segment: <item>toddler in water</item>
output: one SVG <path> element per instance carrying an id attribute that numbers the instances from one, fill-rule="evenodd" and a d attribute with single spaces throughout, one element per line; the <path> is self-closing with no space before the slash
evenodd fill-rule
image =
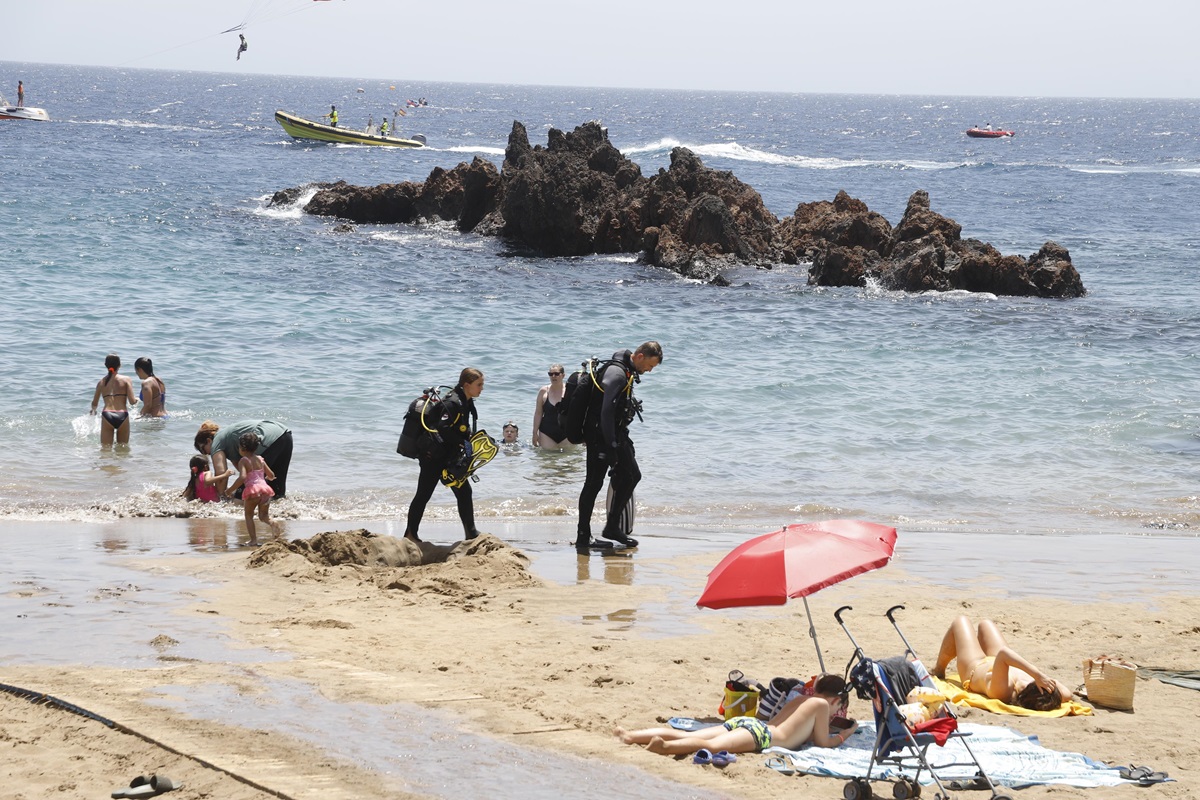
<path id="1" fill-rule="evenodd" d="M 233 497 L 240 486 L 243 490 L 242 495 L 245 518 L 251 545 L 258 545 L 254 516 L 257 507 L 259 520 L 268 525 L 278 535 L 276 528 L 269 518 L 270 499 L 276 494 L 266 481 L 275 479 L 275 474 L 262 457 L 256 454 L 261 439 L 255 432 L 246 432 L 238 440 L 239 452 L 242 457 L 238 462 L 239 478 L 226 492 L 226 496 Z"/>
<path id="2" fill-rule="evenodd" d="M 219 496 L 214 484 L 233 475 L 233 470 L 227 470 L 223 473 L 214 475 L 208 468 L 208 460 L 203 456 L 193 456 L 190 460 L 190 477 L 187 485 L 181 494 L 187 501 L 197 500 L 204 502 L 215 502 L 219 500 Z"/>

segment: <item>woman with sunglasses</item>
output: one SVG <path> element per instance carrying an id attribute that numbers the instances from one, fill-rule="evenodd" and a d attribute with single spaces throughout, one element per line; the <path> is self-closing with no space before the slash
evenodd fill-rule
<path id="1" fill-rule="evenodd" d="M 562 450 L 573 447 L 568 440 L 565 432 L 559 422 L 559 406 L 564 395 L 565 381 L 565 370 L 562 364 L 554 364 L 549 367 L 548 375 L 550 383 L 542 387 L 538 393 L 533 421 L 533 433 L 532 441 L 534 446 L 546 449 Z"/>

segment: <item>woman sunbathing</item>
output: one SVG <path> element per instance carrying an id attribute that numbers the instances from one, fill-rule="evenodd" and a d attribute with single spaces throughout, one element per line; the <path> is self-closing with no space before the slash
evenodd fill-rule
<path id="1" fill-rule="evenodd" d="M 845 684 L 840 676 L 829 675 L 816 682 L 816 695 L 798 697 L 788 702 L 768 724 L 754 717 L 737 717 L 726 721 L 723 725 L 692 731 L 683 731 L 668 727 L 629 731 L 619 727 L 613 732 L 623 743 L 645 745 L 650 752 L 669 755 L 689 754 L 703 748 L 732 753 L 758 752 L 773 746 L 794 750 L 811 741 L 821 747 L 833 748 L 842 745 L 856 729 L 857 723 L 853 721 L 835 733 L 830 732 L 831 708 L 842 701 L 840 694 Z"/>
<path id="2" fill-rule="evenodd" d="M 1058 684 L 1009 647 L 992 620 L 981 620 L 976 630 L 966 616 L 958 616 L 944 636 L 934 673 L 942 678 L 950 661 L 956 659 L 958 670 L 964 689 L 995 699 L 1034 710 L 1054 710 L 1071 697 L 1070 689 Z"/>

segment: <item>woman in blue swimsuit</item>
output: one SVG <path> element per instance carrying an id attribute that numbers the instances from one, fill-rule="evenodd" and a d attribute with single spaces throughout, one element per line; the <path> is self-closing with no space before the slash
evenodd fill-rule
<path id="1" fill-rule="evenodd" d="M 165 383 L 154 372 L 152 361 L 149 357 L 140 357 L 135 362 L 135 370 L 141 381 L 141 386 L 138 397 L 142 404 L 140 416 L 145 417 L 166 417 L 167 413 L 165 409 Z"/>
<path id="2" fill-rule="evenodd" d="M 115 440 L 118 444 L 128 444 L 130 430 L 128 406 L 136 405 L 138 400 L 134 393 L 131 379 L 117 373 L 122 363 L 117 354 L 110 354 L 105 358 L 106 376 L 97 383 L 91 406 L 90 413 L 94 415 L 102 397 L 105 405 L 101 413 L 101 441 L 103 446 L 111 446 Z"/>

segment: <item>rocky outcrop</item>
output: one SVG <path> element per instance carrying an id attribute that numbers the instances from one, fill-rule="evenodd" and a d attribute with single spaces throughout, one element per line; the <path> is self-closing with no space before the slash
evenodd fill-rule
<path id="1" fill-rule="evenodd" d="M 864 286 L 870 281 L 886 289 L 917 292 L 959 290 L 1005 295 L 1065 298 L 1082 296 L 1086 291 L 1066 249 L 1051 241 L 1027 260 L 1020 256 L 1004 256 L 991 245 L 972 239 L 961 240 L 961 225 L 931 210 L 928 194 L 921 189 L 911 196 L 901 222 L 886 235 L 886 220 L 866 210 L 865 204 L 839 193 L 833 204 L 802 204 L 793 217 L 781 223 L 782 239 L 796 252 L 805 252 L 812 260 L 809 283 L 827 286 Z"/>
<path id="2" fill-rule="evenodd" d="M 392 224 L 442 220 L 455 222 L 459 230 L 470 231 L 489 213 L 497 207 L 500 196 L 500 173 L 492 163 L 477 157 L 469 164 L 463 163 L 450 170 L 435 168 L 423 183 L 408 182 L 360 188 L 341 181 L 318 191 L 305 207 L 306 213 L 346 219 L 361 223 Z"/>
<path id="3" fill-rule="evenodd" d="M 697 280 L 726 285 L 722 272 L 727 266 L 811 262 L 808 283 L 825 286 L 864 286 L 870 282 L 889 289 L 916 291 L 961 289 L 1007 295 L 1073 298 L 1084 294 L 1083 285 L 1066 249 L 1050 241 L 1030 258 L 1002 255 L 987 243 L 961 238 L 961 225 L 931 210 L 927 192 L 915 191 L 897 226 L 843 191 L 831 201 L 800 203 L 792 216 L 779 221 L 765 206 L 759 193 L 728 172 L 707 168 L 698 156 L 683 147 L 672 150 L 669 167 L 647 177 L 609 142 L 606 129 L 592 121 L 569 132 L 550 129 L 546 147 L 531 145 L 524 125 L 514 121 L 501 170 L 479 158 L 449 170 L 436 168 L 425 181 L 357 188 L 344 183 L 323 186 L 304 208 L 309 213 L 377 224 L 448 220 L 461 231 L 501 237 L 517 246 L 548 256 L 576 256 L 600 253 L 639 252 L 643 261 Z M 304 187 L 277 193 L 280 202 L 295 202 Z"/>

